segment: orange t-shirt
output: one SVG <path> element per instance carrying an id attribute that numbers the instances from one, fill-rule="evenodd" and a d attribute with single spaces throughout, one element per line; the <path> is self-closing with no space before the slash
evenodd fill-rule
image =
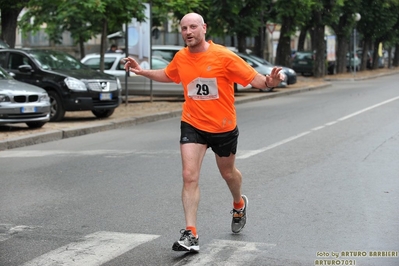
<path id="1" fill-rule="evenodd" d="M 199 53 L 191 53 L 187 47 L 179 51 L 165 70 L 166 75 L 175 82 L 183 84 L 185 101 L 183 105 L 182 121 L 186 122 L 198 129 L 212 133 L 221 133 L 233 130 L 236 126 L 236 112 L 234 104 L 234 89 L 233 82 L 246 86 L 252 81 L 257 73 L 251 66 L 234 53 L 225 47 L 209 41 L 210 45 L 207 51 Z"/>

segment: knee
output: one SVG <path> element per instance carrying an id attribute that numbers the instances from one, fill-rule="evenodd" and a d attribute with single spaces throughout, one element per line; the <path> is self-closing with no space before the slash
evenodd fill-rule
<path id="1" fill-rule="evenodd" d="M 185 184 L 189 184 L 198 183 L 199 176 L 198 173 L 194 172 L 190 170 L 183 170 L 182 174 L 183 180 L 183 181 Z"/>
<path id="2" fill-rule="evenodd" d="M 228 181 L 232 180 L 239 179 L 241 178 L 241 174 L 238 169 L 237 170 L 236 168 L 231 171 L 222 171 L 220 172 L 222 177 L 223 177 L 224 180 Z"/>

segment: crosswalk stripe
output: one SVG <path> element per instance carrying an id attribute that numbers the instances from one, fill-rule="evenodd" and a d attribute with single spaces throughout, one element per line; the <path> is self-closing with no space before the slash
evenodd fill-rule
<path id="1" fill-rule="evenodd" d="M 197 255 L 193 256 L 187 257 L 173 266 L 193 265 L 197 266 L 206 265 L 222 265 L 235 266 L 246 265 L 250 264 L 250 261 L 255 259 L 261 252 L 277 245 L 269 243 L 247 242 L 227 240 L 215 240 L 207 245 L 205 249 L 200 251 Z"/>
<path id="2" fill-rule="evenodd" d="M 86 236 L 80 242 L 74 242 L 49 252 L 30 261 L 22 265 L 25 266 L 83 266 L 97 266 L 109 261 L 118 256 L 142 244 L 153 240 L 159 237 L 159 235 L 137 234 L 129 234 L 114 232 L 99 231 Z"/>

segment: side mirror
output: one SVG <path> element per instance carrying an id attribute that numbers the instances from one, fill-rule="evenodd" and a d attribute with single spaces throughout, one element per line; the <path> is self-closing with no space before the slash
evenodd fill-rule
<path id="1" fill-rule="evenodd" d="M 30 65 L 22 65 L 18 67 L 18 70 L 23 73 L 33 72 L 31 71 L 33 70 L 32 67 Z"/>

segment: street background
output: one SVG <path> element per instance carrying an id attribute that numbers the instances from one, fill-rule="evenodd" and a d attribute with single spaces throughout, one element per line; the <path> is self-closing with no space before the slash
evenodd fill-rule
<path id="1" fill-rule="evenodd" d="M 396 115 L 399 111 L 398 74 L 368 80 L 331 82 L 330 86 L 320 89 L 238 104 L 237 108 L 240 136 L 237 157 L 237 165 L 244 175 L 243 192 L 249 197 L 248 224 L 241 234 L 235 235 L 230 232 L 231 214 L 231 197 L 217 170 L 212 152 L 206 153 L 201 174 L 201 199 L 198 218 L 201 251 L 197 254 L 176 253 L 171 250 L 172 243 L 180 237 L 179 230 L 185 226 L 180 198 L 181 188 L 181 161 L 179 153 L 179 116 L 76 137 L 1 151 L 0 215 L 0 265 L 8 266 L 25 265 L 163 265 L 320 265 L 321 260 L 358 265 L 393 266 L 398 264 L 399 241 L 398 237 L 399 169 L 399 125 Z M 383 257 L 372 257 L 374 251 L 390 255 Z"/>

